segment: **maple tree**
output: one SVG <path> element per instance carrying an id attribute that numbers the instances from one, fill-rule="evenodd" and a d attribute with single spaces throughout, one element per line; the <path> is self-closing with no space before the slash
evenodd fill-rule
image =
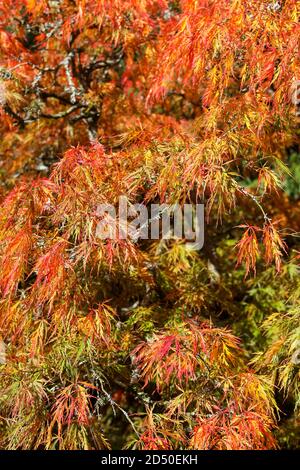
<path id="1" fill-rule="evenodd" d="M 299 153 L 299 120 L 291 92 L 300 74 L 299 41 L 299 0 L 3 0 L 0 5 L 0 147 L 1 169 L 0 245 L 1 289 L 0 318 L 1 347 L 0 352 L 0 446 L 9 449 L 101 449 L 106 448 L 165 449 L 267 449 L 297 446 L 300 402 L 299 373 L 300 327 L 299 240 L 300 210 L 297 185 L 292 177 Z M 191 250 L 185 240 L 101 240 L 96 236 L 99 203 L 117 204 L 123 194 L 132 203 L 206 203 L 205 243 L 201 250 Z"/>

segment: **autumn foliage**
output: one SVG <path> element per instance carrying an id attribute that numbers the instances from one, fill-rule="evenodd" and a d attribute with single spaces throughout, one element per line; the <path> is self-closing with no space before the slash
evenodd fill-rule
<path id="1" fill-rule="evenodd" d="M 299 39 L 299 0 L 2 0 L 0 4 L 0 197 L 0 447 L 4 449 L 187 449 L 220 450 L 293 448 L 299 446 L 300 372 L 300 285 L 299 281 L 300 181 L 295 172 L 299 150 L 299 116 L 292 90 L 300 76 Z M 191 250 L 185 240 L 100 239 L 97 235 L 97 206 L 103 202 L 117 206 L 120 197 L 125 195 L 130 203 L 205 204 L 205 241 L 202 250 Z"/>

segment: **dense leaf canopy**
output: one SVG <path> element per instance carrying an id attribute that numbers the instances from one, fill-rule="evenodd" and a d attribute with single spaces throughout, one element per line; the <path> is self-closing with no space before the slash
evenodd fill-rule
<path id="1" fill-rule="evenodd" d="M 252 449 L 293 448 L 299 446 L 300 370 L 300 326 L 299 235 L 300 230 L 299 95 L 300 84 L 299 25 L 300 1 L 291 0 L 2 0 L 0 6 L 0 174 L 1 178 L 0 237 L 0 447 L 7 449 Z M 97 206 L 102 203 L 116 204 L 124 194 L 130 203 L 205 204 L 205 241 L 202 250 L 192 250 L 185 239 L 162 240 L 99 239 Z"/>

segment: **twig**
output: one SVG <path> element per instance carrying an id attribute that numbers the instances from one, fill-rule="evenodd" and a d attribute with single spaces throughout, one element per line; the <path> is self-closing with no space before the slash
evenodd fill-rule
<path id="1" fill-rule="evenodd" d="M 114 406 L 115 406 L 123 413 L 127 420 L 131 425 L 134 431 L 138 438 L 140 437 L 138 432 L 136 429 L 134 424 L 125 410 L 116 403 L 111 397 L 109 393 L 105 390 L 101 381 L 100 382 L 100 386 L 102 391 L 108 400 L 114 410 Z"/>

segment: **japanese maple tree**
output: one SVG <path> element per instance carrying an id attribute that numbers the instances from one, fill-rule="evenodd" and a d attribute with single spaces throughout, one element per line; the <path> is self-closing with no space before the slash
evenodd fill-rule
<path id="1" fill-rule="evenodd" d="M 295 88 L 300 77 L 299 34 L 299 0 L 2 0 L 0 4 L 0 121 L 1 200 L 0 215 L 0 446 L 6 449 L 102 449 L 106 448 L 161 449 L 271 449 L 298 445 L 300 439 L 295 430 L 299 424 L 300 302 L 299 261 L 300 208 L 297 189 L 288 192 L 293 178 L 291 163 L 299 153 L 299 121 Z M 107 203 L 117 206 L 122 195 L 131 203 L 206 204 L 205 244 L 201 250 L 191 249 L 185 239 L 164 240 L 104 239 L 97 238 L 98 204 Z"/>

